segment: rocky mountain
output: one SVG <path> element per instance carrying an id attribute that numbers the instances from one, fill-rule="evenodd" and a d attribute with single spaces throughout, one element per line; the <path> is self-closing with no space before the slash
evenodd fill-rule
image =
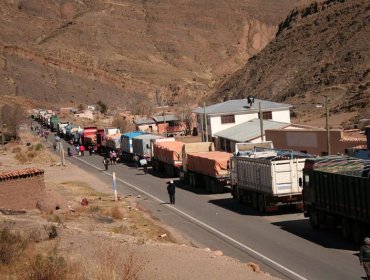
<path id="1" fill-rule="evenodd" d="M 54 105 L 69 105 L 95 102 L 101 98 L 109 105 L 122 106 L 135 100 L 152 100 L 158 102 L 172 102 L 177 96 L 187 94 L 194 100 L 201 97 L 231 73 L 242 67 L 247 59 L 256 54 L 275 37 L 278 25 L 295 5 L 296 0 L 225 0 L 156 0 L 150 1 L 118 0 L 4 0 L 0 2 L 1 31 L 0 36 L 0 94 L 12 98 L 24 98 L 38 103 L 43 102 Z"/>
<path id="2" fill-rule="evenodd" d="M 363 118 L 370 118 L 370 78 L 370 43 L 369 39 L 370 29 L 370 2 L 365 0 L 327 0 L 320 2 L 315 2 L 305 7 L 293 9 L 279 27 L 276 38 L 267 45 L 261 52 L 249 59 L 246 65 L 229 78 L 219 85 L 217 93 L 212 97 L 216 100 L 245 97 L 249 95 L 290 103 L 301 109 L 296 111 L 296 116 L 308 119 L 322 116 L 323 110 L 315 111 L 310 104 L 322 103 L 325 95 L 329 97 L 329 105 L 331 114 L 352 113 L 353 118 L 347 120 L 346 126 Z"/>

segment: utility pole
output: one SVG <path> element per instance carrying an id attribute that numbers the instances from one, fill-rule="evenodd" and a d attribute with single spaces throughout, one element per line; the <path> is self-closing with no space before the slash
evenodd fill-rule
<path id="1" fill-rule="evenodd" d="M 181 118 L 181 128 L 183 129 L 182 136 L 182 142 L 184 142 L 184 136 L 186 127 L 184 130 L 184 110 L 182 107 Z"/>
<path id="2" fill-rule="evenodd" d="M 4 135 L 3 126 L 2 111 L 2 106 L 0 106 L 0 125 L 1 135 L 1 139 L 2 151 L 4 151 Z"/>
<path id="3" fill-rule="evenodd" d="M 260 127 L 261 137 L 261 141 L 264 142 L 264 136 L 263 121 L 263 116 L 261 106 L 261 102 L 259 102 L 259 111 Z"/>
<path id="4" fill-rule="evenodd" d="M 208 142 L 208 128 L 207 121 L 206 108 L 206 104 L 204 101 L 204 115 L 205 131 L 205 142 Z"/>
<path id="5" fill-rule="evenodd" d="M 329 118 L 329 114 L 328 101 L 329 100 L 327 96 L 325 96 L 325 102 L 324 100 L 325 105 L 326 117 L 326 123 L 327 139 L 327 152 L 329 156 L 331 153 L 330 136 Z"/>

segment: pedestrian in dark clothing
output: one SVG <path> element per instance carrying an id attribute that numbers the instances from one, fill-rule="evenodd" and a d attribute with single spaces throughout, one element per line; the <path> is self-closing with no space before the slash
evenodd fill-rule
<path id="1" fill-rule="evenodd" d="M 133 157 L 134 163 L 135 163 L 135 167 L 138 168 L 139 160 L 138 154 L 137 156 L 136 153 Z"/>
<path id="2" fill-rule="evenodd" d="M 360 265 L 362 265 L 363 266 L 366 273 L 367 280 L 370 280 L 370 238 L 368 237 L 367 236 L 364 240 L 364 242 L 365 244 L 361 246 L 359 255 Z"/>
<path id="3" fill-rule="evenodd" d="M 55 142 L 53 142 L 53 147 L 54 151 L 56 151 L 57 143 Z"/>
<path id="4" fill-rule="evenodd" d="M 93 149 L 91 145 L 88 146 L 89 155 L 91 156 L 93 152 Z"/>
<path id="5" fill-rule="evenodd" d="M 105 157 L 103 160 L 103 164 L 104 164 L 106 172 L 108 169 L 110 159 L 109 161 L 109 159 Z"/>
<path id="6" fill-rule="evenodd" d="M 168 185 L 167 187 L 168 195 L 169 193 L 170 202 L 171 204 L 175 204 L 175 191 L 176 187 L 173 181 L 171 180 Z"/>

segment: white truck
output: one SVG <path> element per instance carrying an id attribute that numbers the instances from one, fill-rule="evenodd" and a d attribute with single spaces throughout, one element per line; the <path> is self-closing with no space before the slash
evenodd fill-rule
<path id="1" fill-rule="evenodd" d="M 299 178 L 302 178 L 303 174 L 302 170 L 304 166 L 306 156 L 300 155 L 296 155 L 293 153 L 281 155 L 281 153 L 272 151 L 262 151 L 258 156 L 258 152 L 252 155 L 234 155 L 231 159 L 231 191 L 233 198 L 241 202 L 252 203 L 253 207 L 257 209 L 261 212 L 266 212 L 277 211 L 281 205 L 295 205 L 298 209 L 302 209 L 303 205 L 302 192 L 302 188 L 299 184 Z"/>

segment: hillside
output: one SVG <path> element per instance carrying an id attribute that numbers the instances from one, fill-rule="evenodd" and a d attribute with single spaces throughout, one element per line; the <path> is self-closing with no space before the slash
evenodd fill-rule
<path id="1" fill-rule="evenodd" d="M 364 0 L 354 0 L 350 1 L 338 0 L 328 0 L 298 9 L 292 10 L 286 19 L 280 25 L 275 39 L 271 42 L 258 54 L 252 57 L 245 66 L 221 84 L 215 95 L 217 100 L 233 98 L 242 98 L 249 95 L 295 104 L 297 121 L 306 121 L 322 117 L 324 113 L 323 109 L 317 110 L 314 105 L 323 102 L 325 96 L 329 97 L 331 115 L 346 113 L 349 117 L 343 120 L 344 126 L 349 126 L 360 119 L 370 118 L 370 91 L 369 86 L 370 46 L 369 41 L 370 27 L 369 2 Z"/>
<path id="2" fill-rule="evenodd" d="M 2 29 L 0 39 L 0 94 L 15 97 L 24 97 L 37 103 L 44 102 L 54 105 L 69 105 L 94 102 L 103 98 L 107 104 L 123 107 L 130 103 L 129 98 L 138 99 L 150 98 L 160 103 L 160 98 L 170 103 L 180 94 L 188 93 L 194 97 L 201 97 L 229 74 L 241 67 L 248 58 L 256 54 L 275 36 L 278 24 L 294 6 L 296 0 L 265 0 L 231 1 L 209 0 L 167 1 L 99 0 L 83 0 L 79 1 L 65 0 L 6 0 L 0 2 L 0 15 L 2 19 Z"/>

